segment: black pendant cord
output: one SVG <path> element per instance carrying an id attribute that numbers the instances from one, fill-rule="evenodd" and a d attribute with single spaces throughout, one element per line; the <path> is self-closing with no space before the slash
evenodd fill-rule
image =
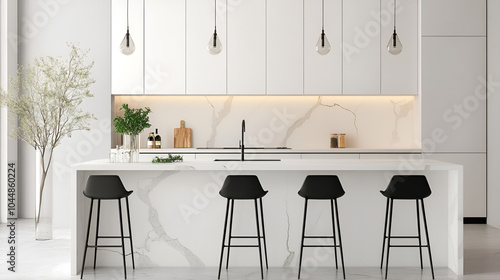
<path id="1" fill-rule="evenodd" d="M 130 38 L 129 31 L 129 0 L 127 0 L 127 31 L 126 35 L 127 39 L 127 47 L 129 47 L 129 36 Z"/>
<path id="2" fill-rule="evenodd" d="M 213 47 L 216 47 L 217 34 L 216 29 L 217 18 L 216 13 L 217 7 L 216 2 L 217 4 L 217 0 L 214 0 L 214 34 Z"/>
<path id="3" fill-rule="evenodd" d="M 325 39 L 324 26 L 324 0 L 322 0 L 322 31 L 321 35 L 322 47 L 326 46 L 325 45 L 325 41 L 324 37 Z"/>
<path id="4" fill-rule="evenodd" d="M 394 20 L 394 33 L 396 33 L 396 0 L 394 0 L 394 10 L 393 14 Z"/>
<path id="5" fill-rule="evenodd" d="M 397 36 L 396 27 L 396 0 L 394 0 L 394 10 L 393 14 L 394 20 L 394 24 L 393 41 L 393 45 L 395 48 L 397 44 L 396 43 Z"/>

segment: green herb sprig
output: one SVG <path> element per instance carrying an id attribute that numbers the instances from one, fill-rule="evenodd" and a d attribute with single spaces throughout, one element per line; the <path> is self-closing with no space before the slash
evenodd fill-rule
<path id="1" fill-rule="evenodd" d="M 146 128 L 152 127 L 149 121 L 149 116 L 148 116 L 151 111 L 149 107 L 134 109 L 136 108 L 129 108 L 127 104 L 123 104 L 120 110 L 124 110 L 124 115 L 115 117 L 113 120 L 115 127 L 115 132 L 122 134 L 134 135 L 138 135 Z"/>
<path id="2" fill-rule="evenodd" d="M 180 155 L 176 155 L 172 156 L 171 154 L 168 154 L 168 157 L 164 157 L 166 158 L 156 156 L 152 159 L 152 163 L 168 163 L 181 162 L 183 161 L 183 157 Z"/>

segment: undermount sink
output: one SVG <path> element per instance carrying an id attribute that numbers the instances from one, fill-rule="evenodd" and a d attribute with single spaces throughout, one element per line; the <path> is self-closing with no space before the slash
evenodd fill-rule
<path id="1" fill-rule="evenodd" d="M 244 159 L 246 160 L 242 160 L 245 161 L 281 161 L 281 159 Z M 214 159 L 214 161 L 243 161 L 240 159 Z"/>
<path id="2" fill-rule="evenodd" d="M 241 149 L 241 147 L 233 146 L 229 146 L 231 147 L 199 147 L 196 149 Z M 292 148 L 284 147 L 249 147 L 245 146 L 245 149 L 290 149 Z"/>

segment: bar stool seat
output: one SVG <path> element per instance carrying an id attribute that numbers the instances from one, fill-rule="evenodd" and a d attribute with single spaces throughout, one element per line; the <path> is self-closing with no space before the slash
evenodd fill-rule
<path id="1" fill-rule="evenodd" d="M 226 269 L 228 269 L 230 249 L 232 247 L 258 247 L 261 272 L 261 277 L 263 280 L 263 266 L 262 259 L 261 238 L 263 243 L 265 256 L 266 270 L 268 267 L 266 241 L 265 235 L 262 199 L 268 192 L 263 189 L 257 176 L 253 175 L 228 175 L 225 180 L 219 194 L 223 197 L 227 199 L 227 203 L 224 226 L 218 275 L 218 279 L 220 279 L 223 258 L 224 252 L 224 248 L 228 248 L 227 253 Z M 254 200 L 256 221 L 257 235 L 255 236 L 232 236 L 232 229 L 234 206 L 234 200 Z M 234 238 L 256 238 L 258 245 L 231 245 L 231 240 Z M 260 217 L 262 228 L 262 236 L 260 232 L 259 213 L 257 200 L 260 204 Z M 227 224 L 229 219 L 229 223 L 228 244 L 226 245 Z M 229 218 L 228 220 L 229 210 L 231 209 Z"/>
<path id="2" fill-rule="evenodd" d="M 135 264 L 134 260 L 132 236 L 130 219 L 128 198 L 134 191 L 127 191 L 120 180 L 119 176 L 113 175 L 91 175 L 88 179 L 83 194 L 91 200 L 85 247 L 81 272 L 81 279 L 83 278 L 87 249 L 88 248 L 94 248 L 94 265 L 93 267 L 95 270 L 97 257 L 97 248 L 108 247 L 122 247 L 122 254 L 124 270 L 124 278 L 127 279 L 124 238 L 128 238 L 130 241 L 131 253 L 133 268 L 135 270 Z M 101 236 L 98 234 L 99 230 L 100 208 L 101 200 L 117 200 L 120 223 L 121 236 Z M 98 201 L 97 216 L 95 241 L 95 245 L 89 245 L 88 243 L 92 217 L 93 205 L 95 198 Z M 124 236 L 123 227 L 123 223 L 121 202 L 121 198 L 125 198 L 126 204 L 127 216 L 129 232 L 129 236 Z M 121 239 L 121 245 L 98 245 L 98 238 L 117 238 Z"/>
<path id="3" fill-rule="evenodd" d="M 341 236 L 337 202 L 337 198 L 342 197 L 345 193 L 345 192 L 337 175 L 308 175 L 298 193 L 300 196 L 305 198 L 304 214 L 299 262 L 298 280 L 300 279 L 303 250 L 304 247 L 333 247 L 335 254 L 335 261 L 336 269 L 338 269 L 337 250 L 339 247 L 342 267 L 343 277 L 345 280 L 345 271 Z M 307 212 L 308 202 L 309 199 L 316 200 L 330 200 L 333 234 L 332 236 L 306 236 L 305 232 Z M 333 245 L 305 245 L 305 238 L 333 238 Z M 336 233 L 336 229 L 337 227 L 338 235 Z M 337 243 L 337 236 L 339 242 Z"/>
<path id="4" fill-rule="evenodd" d="M 383 265 L 384 252 L 386 239 L 387 239 L 387 246 L 386 265 L 385 278 L 387 280 L 389 256 L 389 251 L 391 247 L 419 247 L 421 269 L 423 269 L 422 247 L 427 247 L 428 251 L 432 276 L 434 280 L 434 274 L 432 258 L 425 209 L 423 199 L 431 195 L 432 191 L 426 178 L 424 175 L 397 175 L 393 176 L 386 190 L 380 191 L 387 199 L 385 219 L 383 245 L 380 269 L 382 269 Z M 416 236 L 395 236 L 391 235 L 393 207 L 393 200 L 415 200 L 416 202 L 417 225 L 418 235 Z M 418 245 L 391 245 L 391 239 L 394 238 L 403 239 L 414 238 L 418 239 Z M 419 213 L 420 211 L 419 200 L 421 205 L 421 210 L 423 218 L 427 245 L 422 245 L 421 238 L 420 216 Z"/>

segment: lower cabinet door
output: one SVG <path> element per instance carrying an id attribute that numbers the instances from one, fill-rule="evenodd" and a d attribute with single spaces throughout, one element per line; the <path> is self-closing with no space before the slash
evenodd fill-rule
<path id="1" fill-rule="evenodd" d="M 463 165 L 464 175 L 463 209 L 464 217 L 486 217 L 486 153 L 462 154 L 451 154 L 446 153 L 444 154 L 440 153 L 440 154 L 435 153 L 433 154 L 425 154 L 423 155 L 425 159 L 431 159 L 453 163 Z"/>

